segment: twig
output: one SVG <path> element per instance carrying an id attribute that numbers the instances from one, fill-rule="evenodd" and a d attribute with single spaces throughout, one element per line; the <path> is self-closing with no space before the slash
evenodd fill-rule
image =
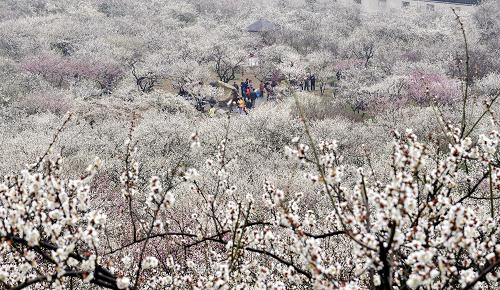
<path id="1" fill-rule="evenodd" d="M 489 165 L 489 183 L 490 201 L 490 210 L 491 218 L 494 219 L 495 215 L 494 204 L 493 185 L 492 169 L 492 165 L 490 163 Z"/>
<path id="2" fill-rule="evenodd" d="M 470 59 L 469 54 L 468 42 L 463 22 L 462 22 L 460 17 L 453 7 L 452 10 L 456 17 L 456 19 L 459 24 L 462 35 L 464 41 L 465 49 L 465 69 L 466 67 L 465 76 L 465 81 L 464 83 L 465 87 L 464 91 L 462 109 L 461 132 L 461 138 L 464 136 L 466 127 L 466 107 L 468 98 L 470 81 L 470 70 L 469 63 Z"/>
<path id="3" fill-rule="evenodd" d="M 66 118 L 63 123 L 58 129 L 54 135 L 52 140 L 44 154 L 39 158 L 37 163 L 30 168 L 30 172 L 32 172 L 38 169 L 41 164 L 45 159 L 51 152 L 53 147 L 58 139 L 59 136 L 65 128 L 66 126 L 70 121 L 73 115 L 73 113 L 69 112 Z"/>

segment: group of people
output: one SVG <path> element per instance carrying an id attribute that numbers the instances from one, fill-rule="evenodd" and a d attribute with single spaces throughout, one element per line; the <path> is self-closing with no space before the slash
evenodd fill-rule
<path id="1" fill-rule="evenodd" d="M 232 83 L 235 89 L 233 92 L 233 103 L 237 104 L 238 109 L 241 114 L 248 114 L 249 110 L 255 107 L 256 100 L 259 98 L 263 98 L 267 93 L 267 97 L 269 100 L 269 96 L 273 95 L 273 88 L 278 84 L 274 81 L 271 83 L 261 81 L 257 89 L 254 85 L 252 80 L 247 79 L 241 82 L 239 86 L 236 82 Z M 237 93 L 241 91 L 241 95 Z"/>
<path id="2" fill-rule="evenodd" d="M 302 91 L 315 91 L 316 89 L 316 78 L 314 74 L 307 74 L 300 82 L 300 87 Z"/>
<path id="3" fill-rule="evenodd" d="M 267 96 L 267 100 L 274 98 L 275 93 L 274 92 L 275 88 L 278 84 L 276 80 L 269 82 L 260 81 L 258 86 L 254 85 L 253 81 L 249 79 L 246 79 L 238 85 L 235 81 L 233 84 L 233 88 L 231 106 L 229 107 L 237 106 L 239 114 L 248 114 L 251 109 L 255 107 L 257 99 Z M 299 80 L 300 89 L 303 91 L 316 91 L 316 78 L 314 74 L 308 73 L 304 78 Z M 210 104 L 210 108 L 207 113 L 211 117 L 215 116 L 216 109 L 215 107 L 215 103 L 207 102 Z"/>

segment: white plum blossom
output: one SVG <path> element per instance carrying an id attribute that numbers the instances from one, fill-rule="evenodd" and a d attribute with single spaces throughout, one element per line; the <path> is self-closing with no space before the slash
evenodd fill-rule
<path id="1" fill-rule="evenodd" d="M 130 279 L 127 277 L 117 278 L 117 284 L 116 284 L 118 289 L 128 289 L 128 288 L 130 285 Z"/>

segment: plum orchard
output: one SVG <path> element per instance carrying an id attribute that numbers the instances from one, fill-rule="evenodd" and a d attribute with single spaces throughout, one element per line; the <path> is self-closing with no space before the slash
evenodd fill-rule
<path id="1" fill-rule="evenodd" d="M 139 187 L 139 166 L 132 143 L 133 124 L 126 143 L 125 170 L 120 178 L 123 198 L 127 207 L 128 218 L 118 221 L 90 208 L 91 180 L 100 166 L 99 159 L 78 179 L 61 178 L 61 158 L 50 160 L 48 151 L 36 164 L 16 175 L 7 176 L 0 187 L 1 283 L 6 288 L 20 289 L 29 287 L 64 289 L 74 287 L 88 287 L 86 283 L 112 289 L 201 289 L 300 288 L 331 289 L 477 289 L 496 288 L 500 258 L 498 215 L 493 203 L 500 192 L 499 131 L 493 130 L 474 139 L 464 135 L 458 128 L 448 124 L 445 129 L 449 144 L 445 153 L 433 144 L 424 144 L 409 130 L 403 133 L 394 132 L 391 172 L 383 179 L 376 178 L 381 174 L 371 167 L 357 169 L 355 184 L 344 184 L 345 168 L 342 164 L 342 152 L 335 141 L 325 141 L 315 144 L 311 137 L 306 144 L 295 138 L 285 152 L 299 162 L 310 183 L 310 192 L 295 192 L 278 188 L 271 181 L 266 182 L 261 196 L 247 194 L 231 183 L 230 168 L 239 159 L 227 150 L 227 135 L 221 142 L 214 156 L 207 160 L 205 172 L 214 183 L 202 184 L 201 171 L 186 167 L 181 162 L 169 169 L 160 177 L 151 177 L 149 188 Z M 195 194 L 189 213 L 175 210 L 180 187 Z M 120 222 L 128 241 L 117 246 L 106 230 L 106 224 Z M 326 200 L 319 211 L 307 206 L 306 199 L 315 195 Z M 192 150 L 200 146 L 199 135 L 192 134 Z M 311 135 L 305 122 L 306 137 Z"/>
<path id="2" fill-rule="evenodd" d="M 500 11 L 498 1 L 487 1 L 471 13 L 463 12 L 462 19 L 452 13 L 423 13 L 409 9 L 395 17 L 388 11 L 371 14 L 327 0 L 200 0 L 144 1 L 115 0 L 9 1 L 0 11 L 0 171 L 4 176 L 0 181 L 0 289 L 460 289 L 498 289 L 500 268 L 499 223 L 500 175 L 498 104 Z M 210 94 L 205 84 L 218 78 L 226 82 L 240 76 L 249 53 L 259 58 L 259 65 L 249 71 L 260 79 L 276 74 L 293 84 L 308 72 L 315 73 L 321 93 L 296 93 L 302 106 L 293 106 L 290 86 L 279 85 L 280 100 L 260 104 L 247 116 L 227 119 L 223 113 L 211 118 L 198 112 L 181 97 L 163 91 L 167 78 L 175 90 L 187 89 L 198 95 Z M 268 36 L 243 33 L 248 24 L 265 15 L 281 28 Z M 60 129 L 53 127 L 69 109 L 75 113 Z"/>

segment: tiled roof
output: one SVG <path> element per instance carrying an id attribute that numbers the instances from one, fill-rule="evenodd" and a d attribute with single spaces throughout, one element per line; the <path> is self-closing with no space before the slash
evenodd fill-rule
<path id="1" fill-rule="evenodd" d="M 261 19 L 248 26 L 247 31 L 250 32 L 263 32 L 275 30 L 276 26 L 275 24 L 265 19 Z"/>
<path id="2" fill-rule="evenodd" d="M 464 5 L 478 5 L 480 2 L 480 0 L 430 0 L 430 2 L 435 2 L 446 3 Z"/>

